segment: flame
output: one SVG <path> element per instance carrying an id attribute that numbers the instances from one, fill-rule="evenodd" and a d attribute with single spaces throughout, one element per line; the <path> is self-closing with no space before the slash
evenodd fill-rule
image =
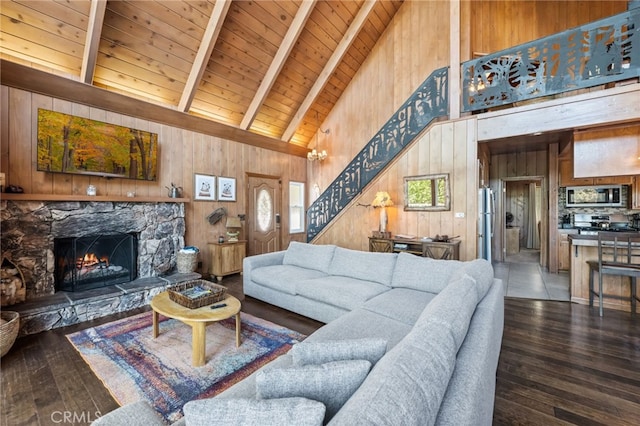
<path id="1" fill-rule="evenodd" d="M 99 258 L 93 253 L 88 253 L 81 257 L 76 260 L 76 266 L 78 269 L 90 267 L 99 265 L 109 266 L 108 257 L 104 256 Z"/>

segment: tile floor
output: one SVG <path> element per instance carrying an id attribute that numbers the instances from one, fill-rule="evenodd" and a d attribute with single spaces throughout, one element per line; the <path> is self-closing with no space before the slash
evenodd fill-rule
<path id="1" fill-rule="evenodd" d="M 511 297 L 546 300 L 563 301 L 570 301 L 570 289 L 569 274 L 565 272 L 553 274 L 543 270 L 539 264 L 539 250 L 521 249 L 519 254 L 506 257 L 505 262 L 493 262 L 495 276 L 502 279 L 505 286 L 506 296 Z"/>

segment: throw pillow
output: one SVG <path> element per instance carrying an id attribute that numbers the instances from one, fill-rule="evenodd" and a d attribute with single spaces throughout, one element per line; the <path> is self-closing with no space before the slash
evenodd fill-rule
<path id="1" fill-rule="evenodd" d="M 387 341 L 379 338 L 363 338 L 357 339 L 336 340 L 313 342 L 303 342 L 295 344 L 289 352 L 292 356 L 293 364 L 298 366 L 323 364 L 329 362 L 347 360 L 366 360 L 370 362 L 372 366 L 376 364 L 381 357 L 386 353 L 387 345 Z"/>
<path id="2" fill-rule="evenodd" d="M 300 426 L 313 426 L 322 425 L 325 414 L 325 408 L 322 403 L 303 398 L 287 398 L 266 400 L 212 398 L 208 399 L 191 401 L 185 404 L 184 409 L 186 426 L 234 426 L 238 425 L 249 426 L 279 425 Z"/>
<path id="3" fill-rule="evenodd" d="M 333 258 L 336 246 L 332 245 L 318 245 L 307 243 L 292 241 L 285 252 L 282 263 L 285 265 L 292 265 L 304 268 L 321 271 L 326 274 L 329 270 L 329 266 Z"/>
<path id="4" fill-rule="evenodd" d="M 364 360 L 354 360 L 350 361 L 338 361 L 315 366 L 264 369 L 258 372 L 256 379 L 256 392 L 259 399 L 302 397 L 321 402 L 326 406 L 325 422 L 329 421 L 358 388 L 365 379 L 371 367 L 371 362 Z"/>

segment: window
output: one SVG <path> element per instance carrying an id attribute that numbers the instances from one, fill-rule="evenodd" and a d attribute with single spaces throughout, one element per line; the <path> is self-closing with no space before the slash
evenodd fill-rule
<path id="1" fill-rule="evenodd" d="M 435 175 L 413 176 L 404 178 L 404 200 L 405 204 L 404 211 L 418 211 L 422 210 L 429 211 L 437 211 L 450 210 L 450 201 L 449 178 L 449 174 L 433 174 Z"/>
<path id="2" fill-rule="evenodd" d="M 300 233 L 305 231 L 304 223 L 305 217 L 305 207 L 304 203 L 305 197 L 305 184 L 300 182 L 289 182 L 289 203 L 290 233 Z"/>

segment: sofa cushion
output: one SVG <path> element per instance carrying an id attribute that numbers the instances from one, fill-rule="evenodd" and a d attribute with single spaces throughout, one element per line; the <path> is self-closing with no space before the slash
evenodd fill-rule
<path id="1" fill-rule="evenodd" d="M 382 253 L 359 251 L 336 247 L 333 258 L 329 267 L 328 274 L 355 278 L 362 280 L 371 281 L 390 286 L 392 275 L 396 261 L 397 254 L 393 253 Z"/>
<path id="2" fill-rule="evenodd" d="M 282 264 L 298 266 L 304 268 L 316 270 L 327 273 L 336 248 L 334 245 L 318 245 L 303 243 L 292 241 L 285 252 Z"/>
<path id="3" fill-rule="evenodd" d="M 476 281 L 477 301 L 479 301 L 485 296 L 489 289 L 493 285 L 494 279 L 494 271 L 490 261 L 483 259 L 476 259 L 465 263 L 464 271 Z"/>
<path id="4" fill-rule="evenodd" d="M 323 364 L 329 362 L 347 360 L 367 360 L 374 366 L 386 352 L 387 346 L 387 340 L 376 338 L 363 338 L 361 339 L 331 340 L 319 342 L 303 342 L 295 344 L 289 352 L 293 360 L 293 364 L 298 366 Z"/>
<path id="5" fill-rule="evenodd" d="M 153 408 L 150 404 L 143 400 L 140 400 L 133 403 L 127 404 L 100 417 L 91 423 L 92 426 L 129 426 L 138 424 L 142 424 L 150 426 L 165 426 L 165 421 Z"/>
<path id="6" fill-rule="evenodd" d="M 471 318 L 478 303 L 477 296 L 476 281 L 465 273 L 463 276 L 454 281 L 429 303 L 420 316 L 413 327 L 412 332 L 421 333 L 423 329 L 427 331 L 432 328 L 434 324 L 439 328 L 447 331 L 456 344 L 456 352 L 465 339 Z"/>
<path id="7" fill-rule="evenodd" d="M 459 277 L 464 273 L 463 262 L 452 260 L 443 260 L 427 258 L 405 253 L 399 253 L 397 259 L 392 278 L 391 286 L 395 288 L 407 288 L 434 293 L 438 293 L 448 285 L 452 279 Z"/>
<path id="8" fill-rule="evenodd" d="M 297 281 L 323 277 L 327 274 L 317 270 L 304 268 L 292 265 L 274 265 L 259 268 L 254 270 L 252 274 L 253 281 L 257 284 L 293 295 L 296 295 L 296 285 Z"/>
<path id="9" fill-rule="evenodd" d="M 359 308 L 343 315 L 334 320 L 317 330 L 305 339 L 304 342 L 321 342 L 331 340 L 369 338 L 380 338 L 387 341 L 387 348 L 390 349 L 401 341 L 411 330 L 411 326 L 396 320 Z"/>
<path id="10" fill-rule="evenodd" d="M 389 287 L 370 281 L 365 281 L 348 277 L 328 275 L 330 276 L 297 282 L 295 290 L 297 294 L 313 300 L 325 303 L 345 309 L 352 310 L 363 305 L 368 300 L 377 295 L 389 290 Z"/>
<path id="11" fill-rule="evenodd" d="M 475 307 L 475 284 L 470 277 L 465 276 L 453 282 L 429 303 L 408 335 L 384 357 L 378 362 L 362 385 L 331 421 L 331 425 L 373 425 L 388 424 L 389 412 L 402 419 L 402 425 L 433 425 L 455 366 L 457 352 L 463 339 L 462 330 L 467 328 Z"/>
<path id="12" fill-rule="evenodd" d="M 288 398 L 264 400 L 248 399 L 230 399 L 211 398 L 187 402 L 184 407 L 186 426 L 234 426 L 241 425 L 246 426 L 283 425 L 298 426 L 296 425 L 311 426 L 322 425 L 326 410 L 322 403 L 304 398 Z"/>
<path id="13" fill-rule="evenodd" d="M 420 315 L 426 306 L 437 294 L 405 288 L 394 288 L 389 291 L 381 294 L 367 301 L 362 308 L 386 317 L 400 321 L 411 326 L 413 326 Z"/>
<path id="14" fill-rule="evenodd" d="M 371 367 L 371 363 L 365 360 L 351 360 L 331 362 L 320 365 L 309 365 L 301 367 L 262 369 L 256 377 L 256 390 L 258 398 L 263 399 L 298 397 L 302 397 L 321 402 L 326 406 L 325 422 L 332 418 L 364 381 Z"/>

